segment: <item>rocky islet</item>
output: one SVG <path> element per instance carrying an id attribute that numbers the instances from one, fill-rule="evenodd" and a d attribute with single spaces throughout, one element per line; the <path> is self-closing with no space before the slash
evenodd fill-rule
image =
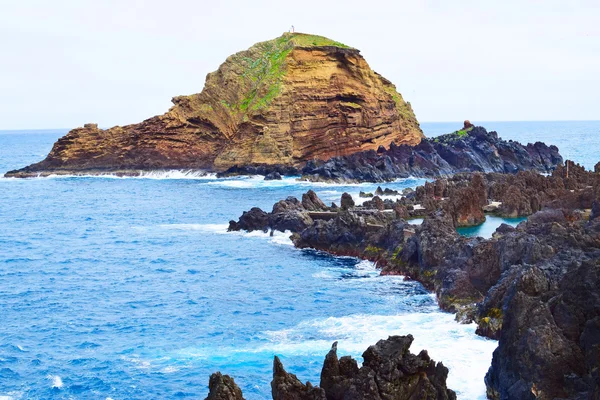
<path id="1" fill-rule="evenodd" d="M 54 174 L 135 174 L 142 170 L 173 169 L 192 169 L 208 171 L 222 171 L 238 167 L 256 169 L 267 174 L 276 170 L 280 173 L 303 165 L 310 160 L 342 156 L 365 150 L 373 150 L 391 143 L 415 145 L 424 137 L 410 104 L 405 101 L 392 83 L 372 70 L 358 50 L 321 36 L 298 33 L 285 33 L 277 38 L 256 44 L 247 50 L 232 55 L 214 72 L 208 74 L 202 93 L 173 97 L 170 111 L 136 124 L 100 129 L 97 124 L 88 124 L 72 130 L 56 142 L 46 159 L 19 170 L 7 172 L 6 176 L 23 177 Z"/>

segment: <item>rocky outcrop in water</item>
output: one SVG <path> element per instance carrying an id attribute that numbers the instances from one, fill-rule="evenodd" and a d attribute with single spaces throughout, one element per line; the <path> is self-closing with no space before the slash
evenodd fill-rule
<path id="1" fill-rule="evenodd" d="M 293 230 L 292 240 L 297 247 L 321 249 L 332 254 L 354 256 L 376 261 L 383 274 L 400 274 L 419 281 L 436 293 L 441 308 L 457 313 L 457 319 L 466 322 L 475 321 L 478 325 L 477 334 L 500 340 L 485 382 L 491 399 L 596 399 L 600 394 L 600 222 L 600 174 L 588 171 L 568 161 L 566 166 L 559 166 L 549 177 L 525 171 L 514 174 L 462 174 L 428 183 L 395 202 L 385 201 L 376 196 L 361 207 L 349 202 L 350 196 L 345 194 L 345 207 L 314 215 L 312 223 L 300 230 Z M 456 230 L 463 219 L 475 218 L 482 209 L 493 205 L 482 206 L 485 198 L 497 201 L 491 208 L 501 215 L 531 215 L 515 228 L 502 224 L 490 239 L 459 236 Z M 411 225 L 402 218 L 416 211 L 428 214 L 420 226 Z M 343 367 L 352 370 L 350 363 Z"/>
<path id="2" fill-rule="evenodd" d="M 482 127 L 470 126 L 454 133 L 433 138 L 423 139 L 417 146 L 391 144 L 389 148 L 381 147 L 377 150 L 365 151 L 341 157 L 334 157 L 326 161 L 310 160 L 302 170 L 303 178 L 314 181 L 365 182 L 363 181 L 380 182 L 409 177 L 432 177 L 452 175 L 461 172 L 486 172 L 513 173 L 530 170 L 546 173 L 553 171 L 563 161 L 557 147 L 538 142 L 526 146 L 513 141 L 506 141 L 499 138 L 496 132 L 488 132 Z"/>
<path id="3" fill-rule="evenodd" d="M 423 135 L 411 107 L 396 90 L 394 85 L 371 69 L 358 50 L 323 37 L 298 33 L 286 33 L 276 39 L 259 43 L 246 50 L 228 57 L 218 70 L 207 75 L 202 93 L 172 98 L 173 107 L 165 114 L 147 119 L 141 123 L 100 130 L 95 123 L 73 130 L 57 141 L 45 160 L 6 175 L 20 177 L 66 173 L 130 173 L 140 170 L 173 169 L 196 169 L 218 171 L 239 167 L 262 167 L 276 164 L 279 170 L 301 165 L 308 160 L 329 158 L 377 148 L 391 143 L 415 145 L 421 141 Z"/>
<path id="4" fill-rule="evenodd" d="M 315 387 L 309 382 L 303 383 L 294 375 L 285 370 L 279 358 L 275 355 L 273 365 L 272 396 L 273 400 L 428 400 L 456 400 L 456 394 L 445 385 L 449 370 L 440 362 L 437 363 L 429 357 L 426 350 L 422 350 L 417 356 L 409 351 L 414 338 L 410 335 L 406 336 L 391 336 L 385 340 L 381 340 L 367 349 L 362 356 L 364 360 L 363 366 L 359 368 L 357 361 L 348 356 L 337 358 L 337 341 L 333 345 L 331 351 L 326 355 L 321 374 L 320 387 Z M 215 373 L 210 378 L 210 393 L 207 400 L 241 400 L 242 393 L 230 377 Z"/>
<path id="5" fill-rule="evenodd" d="M 271 383 L 272 393 L 273 400 L 325 400 L 327 399 L 325 391 L 321 388 L 312 386 L 310 382 L 303 383 L 293 374 L 286 372 L 281 362 L 277 356 L 274 357 L 273 372 L 273 379 Z"/>
<path id="6" fill-rule="evenodd" d="M 381 340 L 375 345 L 369 347 L 363 354 L 363 366 L 359 368 L 356 361 L 347 356 L 338 359 L 336 342 L 326 357 L 321 374 L 321 386 L 327 394 L 327 400 L 366 399 L 380 400 L 387 399 L 407 400 L 416 399 L 425 399 L 448 400 L 456 399 L 456 394 L 445 386 L 449 370 L 440 362 L 436 363 L 428 355 L 427 351 L 423 350 L 417 355 L 411 353 L 409 349 L 413 341 L 413 336 L 407 336 L 391 336 L 386 340 Z"/>
<path id="7" fill-rule="evenodd" d="M 227 375 L 223 375 L 219 372 L 212 374 L 209 380 L 209 393 L 205 400 L 244 400 L 241 389 L 235 384 L 234 379 Z"/>

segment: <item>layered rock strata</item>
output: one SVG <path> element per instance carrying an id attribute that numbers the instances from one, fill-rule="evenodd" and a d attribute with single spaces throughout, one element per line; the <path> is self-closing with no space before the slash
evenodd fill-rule
<path id="1" fill-rule="evenodd" d="M 247 50 L 228 57 L 218 70 L 207 75 L 202 93 L 172 98 L 174 106 L 165 114 L 153 117 L 137 124 L 101 129 L 94 123 L 73 130 L 57 141 L 45 160 L 8 174 L 17 177 L 67 173 L 105 173 L 132 174 L 139 170 L 174 169 L 194 169 L 220 171 L 236 166 L 262 166 L 277 165 L 282 169 L 303 165 L 306 161 L 347 155 L 358 151 L 373 150 L 391 143 L 415 145 L 424 137 L 409 103 L 405 102 L 392 83 L 372 70 L 358 50 L 323 37 L 297 33 L 285 33 L 280 38 L 256 44 Z"/>

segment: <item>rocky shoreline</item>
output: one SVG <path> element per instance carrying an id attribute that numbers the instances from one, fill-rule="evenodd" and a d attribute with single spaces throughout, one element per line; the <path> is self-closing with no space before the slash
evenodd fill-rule
<path id="1" fill-rule="evenodd" d="M 302 180 L 344 183 L 369 182 L 386 182 L 408 177 L 429 178 L 449 176 L 464 172 L 482 172 L 515 173 L 522 171 L 536 171 L 542 173 L 550 173 L 563 162 L 557 147 L 539 142 L 533 144 L 523 145 L 514 141 L 506 141 L 499 138 L 496 132 L 487 132 L 486 128 L 473 126 L 469 121 L 465 121 L 462 130 L 433 138 L 424 138 L 417 146 L 392 144 L 387 148 L 381 146 L 376 150 L 358 152 L 350 155 L 335 157 L 325 161 L 319 160 L 309 160 L 303 168 L 295 168 L 283 165 L 234 166 L 218 176 L 253 175 L 267 175 L 274 172 L 284 175 L 301 175 Z"/>
<path id="2" fill-rule="evenodd" d="M 320 386 L 314 386 L 309 382 L 303 383 L 293 374 L 286 372 L 279 358 L 275 355 L 273 365 L 272 396 L 273 400 L 331 400 L 360 399 L 381 400 L 386 399 L 409 400 L 413 399 L 434 400 L 456 400 L 456 394 L 445 386 L 448 370 L 441 362 L 435 363 L 423 349 L 417 356 L 409 351 L 414 338 L 410 335 L 405 336 L 392 336 L 369 347 L 362 355 L 364 362 L 359 369 L 357 361 L 348 356 L 338 358 L 336 341 L 325 358 L 320 377 Z M 209 394 L 206 400 L 243 400 L 243 393 L 231 377 L 218 372 L 210 376 L 209 385 Z"/>
<path id="3" fill-rule="evenodd" d="M 276 175 L 301 176 L 301 180 L 333 182 L 384 182 L 411 176 L 429 178 L 448 176 L 463 172 L 483 172 L 514 173 L 531 170 L 543 173 L 551 173 L 563 160 L 555 146 L 548 146 L 542 143 L 523 145 L 517 142 L 501 140 L 495 132 L 488 132 L 482 127 L 475 127 L 466 120 L 462 130 L 434 138 L 423 138 L 418 145 L 391 143 L 388 148 L 381 146 L 376 150 L 360 151 L 347 155 L 333 157 L 325 160 L 312 159 L 296 165 L 273 163 L 269 164 L 253 163 L 233 166 L 224 171 L 207 166 L 201 168 L 193 163 L 184 164 L 154 163 L 150 158 L 131 167 L 115 161 L 97 164 L 71 165 L 67 162 L 45 161 L 17 170 L 6 172 L 5 177 L 23 178 L 54 175 L 99 175 L 136 176 L 144 173 L 176 169 L 200 173 L 217 172 L 218 177 L 242 175 L 258 175 L 271 176 Z M 58 142 L 65 142 L 64 138 Z"/>
<path id="4" fill-rule="evenodd" d="M 558 398 L 580 399 L 597 398 L 600 394 L 600 225 L 600 164 L 593 173 L 569 161 L 546 176 L 530 171 L 511 174 L 487 173 L 461 174 L 427 183 L 395 202 L 375 196 L 360 207 L 355 205 L 351 195 L 344 194 L 339 205 L 326 206 L 311 190 L 299 200 L 292 197 L 279 201 L 269 214 L 255 207 L 230 224 L 230 230 L 290 230 L 295 247 L 319 249 L 336 255 L 354 256 L 375 261 L 384 274 L 400 274 L 419 281 L 436 294 L 441 308 L 456 313 L 458 321 L 478 323 L 477 334 L 500 340 L 485 382 L 489 398 L 549 399 Z M 457 233 L 456 227 L 480 224 L 488 211 L 503 216 L 530 216 L 516 228 L 501 224 L 491 239 L 463 237 Z M 405 218 L 425 215 L 422 225 L 411 225 Z"/>

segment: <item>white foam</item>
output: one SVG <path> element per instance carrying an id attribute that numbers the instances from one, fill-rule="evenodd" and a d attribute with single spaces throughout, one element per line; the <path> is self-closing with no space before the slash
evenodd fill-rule
<path id="1" fill-rule="evenodd" d="M 292 233 L 289 231 L 282 232 L 278 231 L 274 231 L 272 236 L 270 232 L 256 231 L 249 232 L 243 231 L 239 231 L 227 232 L 229 224 L 162 224 L 158 227 L 165 229 L 184 231 L 198 231 L 216 234 L 224 234 L 235 235 L 248 238 L 258 238 L 267 239 L 272 243 L 280 245 L 293 245 L 293 242 L 289 239 Z M 142 230 L 147 230 L 143 227 L 135 227 L 135 229 Z"/>
<path id="2" fill-rule="evenodd" d="M 137 355 L 132 355 L 134 356 L 130 357 L 121 356 L 121 359 L 125 361 L 129 362 L 135 365 L 137 368 L 142 369 L 148 369 L 152 366 L 151 365 L 150 361 L 142 359 Z"/>
<path id="3" fill-rule="evenodd" d="M 332 274 L 324 270 L 325 271 L 320 271 L 312 274 L 312 277 L 318 279 L 333 279 L 336 277 Z"/>
<path id="4" fill-rule="evenodd" d="M 113 173 L 99 174 L 51 174 L 43 177 L 40 173 L 37 177 L 26 178 L 29 179 L 61 179 L 84 178 L 115 179 L 141 179 L 164 180 L 210 180 L 217 179 L 216 174 L 207 172 L 200 170 L 194 170 L 188 169 L 186 170 L 176 169 L 174 170 L 165 170 L 143 171 L 139 171 L 135 174 L 122 175 Z M 23 181 L 19 178 L 9 177 L 1 177 L 0 180 L 12 180 Z"/>
<path id="5" fill-rule="evenodd" d="M 57 388 L 59 389 L 63 387 L 63 382 L 60 376 L 56 375 L 48 375 L 47 378 L 48 379 L 52 381 L 52 388 Z"/>
<path id="6" fill-rule="evenodd" d="M 158 226 L 163 229 L 185 231 L 200 231 L 213 233 L 220 234 L 227 234 L 228 224 L 162 224 Z"/>
<path id="7" fill-rule="evenodd" d="M 363 203 L 367 201 L 372 200 L 373 197 L 360 197 L 359 193 L 351 193 L 351 195 L 356 205 L 363 205 Z M 390 200 L 393 202 L 395 202 L 400 199 L 404 197 L 405 196 L 399 195 L 380 195 L 379 197 L 383 200 Z"/>
<path id="8" fill-rule="evenodd" d="M 463 325 L 456 323 L 452 314 L 435 311 L 432 306 L 432 312 L 391 315 L 370 315 L 360 314 L 303 321 L 289 329 L 262 332 L 263 341 L 247 347 L 225 347 L 215 348 L 207 347 L 182 349 L 176 353 L 175 358 L 192 359 L 209 359 L 215 357 L 254 359 L 263 359 L 277 353 L 286 357 L 303 356 L 313 356 L 324 357 L 334 341 L 338 341 L 338 356 L 349 354 L 357 358 L 371 345 L 391 335 L 403 335 L 412 334 L 415 339 L 410 351 L 417 354 L 424 348 L 434 360 L 441 361 L 449 368 L 448 387 L 457 391 L 459 400 L 485 399 L 485 390 L 484 377 L 491 362 L 492 355 L 497 343 L 475 335 L 476 324 Z"/>
<path id="9" fill-rule="evenodd" d="M 362 260 L 354 267 L 357 269 L 367 271 L 377 271 L 376 265 L 374 262 L 367 260 Z"/>
<path id="10" fill-rule="evenodd" d="M 218 179 L 208 183 L 211 185 L 240 189 L 271 188 L 278 188 L 291 186 L 312 187 L 322 187 L 326 188 L 341 187 L 368 187 L 373 185 L 373 183 L 363 182 L 365 183 L 346 183 L 324 182 L 313 182 L 299 179 L 299 177 L 293 176 L 286 176 L 279 180 L 264 180 L 264 176 L 260 175 L 254 175 L 252 176 L 240 176 Z M 326 194 L 334 194 L 339 192 L 330 190 L 323 193 Z"/>

